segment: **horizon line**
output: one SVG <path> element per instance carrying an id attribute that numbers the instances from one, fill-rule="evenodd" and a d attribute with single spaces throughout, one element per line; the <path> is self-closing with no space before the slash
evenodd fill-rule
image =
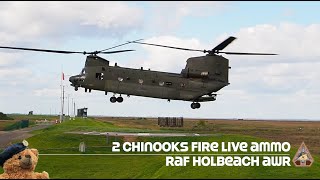
<path id="1" fill-rule="evenodd" d="M 235 120 L 242 121 L 240 120 L 247 121 L 255 121 L 253 120 L 262 121 L 320 121 L 320 119 L 313 119 L 295 118 L 218 118 L 200 117 L 193 117 L 175 116 L 119 116 L 101 115 L 89 115 L 86 117 L 103 117 L 122 118 L 149 118 L 168 117 L 172 117 L 188 119 L 192 119 L 211 120 Z M 37 115 L 56 116 L 60 116 L 60 114 L 49 114 L 43 113 L 45 114 L 34 114 L 32 115 Z M 23 115 L 29 115 L 26 113 L 8 113 L 8 115 L 16 114 Z M 66 114 L 65 116 L 67 116 Z"/>

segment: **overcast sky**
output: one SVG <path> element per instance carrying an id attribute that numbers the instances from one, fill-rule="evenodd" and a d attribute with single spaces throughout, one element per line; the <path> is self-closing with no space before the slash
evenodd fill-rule
<path id="1" fill-rule="evenodd" d="M 201 108 L 193 110 L 190 107 L 190 102 L 176 101 L 167 102 L 166 100 L 131 96 L 130 98 L 124 97 L 124 102 L 112 104 L 109 100 L 111 93 L 105 96 L 104 92 L 94 91 L 87 93 L 81 88 L 76 93 L 68 81 L 69 76 L 78 74 L 84 66 L 85 55 L 68 55 L 0 49 L 0 112 L 9 113 L 28 113 L 31 109 L 36 114 L 58 114 L 60 110 L 60 88 L 61 70 L 65 73 L 66 78 L 64 82 L 67 98 L 69 94 L 70 110 L 72 98 L 76 103 L 76 108 L 87 107 L 89 115 L 126 116 L 175 116 L 207 118 L 243 118 L 272 119 L 303 119 L 320 120 L 320 88 L 320 2 L 126 2 L 20 2 L 0 2 L 0 46 L 14 46 L 65 50 L 88 51 L 100 50 L 132 40 L 143 38 L 146 42 L 201 49 L 211 49 L 229 36 L 234 36 L 238 38 L 224 50 L 233 51 L 278 53 L 278 56 L 245 56 L 225 55 L 230 61 L 231 68 L 229 77 L 230 85 L 220 90 L 216 101 L 202 103 Z M 199 52 L 188 52 L 156 47 L 131 44 L 117 49 L 135 49 L 136 51 L 118 54 L 100 55 L 110 61 L 112 66 L 116 62 L 121 66 L 136 68 L 144 67 L 154 70 L 179 73 L 185 66 L 187 57 L 204 55 Z M 68 100 L 66 98 L 65 113 L 68 114 Z"/>

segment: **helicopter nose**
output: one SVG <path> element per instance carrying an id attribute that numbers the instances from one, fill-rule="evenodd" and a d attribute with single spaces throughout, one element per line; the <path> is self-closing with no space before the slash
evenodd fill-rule
<path id="1" fill-rule="evenodd" d="M 72 75 L 69 79 L 70 82 L 72 83 L 74 81 L 74 77 Z"/>
<path id="2" fill-rule="evenodd" d="M 69 81 L 73 84 L 75 84 L 76 80 L 76 77 L 75 76 L 71 76 L 69 79 Z"/>
<path id="3" fill-rule="evenodd" d="M 69 79 L 69 80 L 72 84 L 70 85 L 78 85 L 83 84 L 84 80 L 85 80 L 85 76 L 81 75 L 82 76 L 79 75 L 75 75 L 77 76 L 71 76 Z"/>

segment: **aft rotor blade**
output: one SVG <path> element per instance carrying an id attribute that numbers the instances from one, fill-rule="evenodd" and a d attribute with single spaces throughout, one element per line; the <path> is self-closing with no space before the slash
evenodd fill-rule
<path id="1" fill-rule="evenodd" d="M 160 45 L 158 44 L 147 43 L 132 41 L 128 41 L 131 43 L 143 44 L 148 45 L 163 47 L 168 48 L 183 50 L 192 51 L 207 52 L 206 50 L 201 50 L 193 49 L 183 48 L 171 46 Z"/>
<path id="2" fill-rule="evenodd" d="M 221 53 L 233 55 L 277 55 L 279 54 L 267 53 L 249 53 L 235 52 L 218 52 L 216 53 Z"/>
<path id="3" fill-rule="evenodd" d="M 44 52 L 57 53 L 70 54 L 74 53 L 89 54 L 85 52 L 74 51 L 70 51 L 56 50 L 42 49 L 28 48 L 12 47 L 0 46 L 0 48 L 7 49 L 23 50 L 28 51 L 33 51 Z"/>
<path id="4" fill-rule="evenodd" d="M 100 53 L 104 51 L 112 49 L 118 47 L 131 43 L 131 42 L 131 41 L 125 43 L 119 45 L 108 48 L 100 51 L 97 52 Z M 144 39 L 137 39 L 139 40 L 132 41 L 133 42 L 137 42 L 142 40 Z"/>
<path id="5" fill-rule="evenodd" d="M 106 54 L 119 53 L 123 52 L 134 51 L 136 50 L 119 50 L 117 51 L 111 51 L 101 52 L 99 53 Z"/>
<path id="6" fill-rule="evenodd" d="M 214 48 L 212 50 L 213 52 L 217 51 L 222 50 L 235 40 L 236 38 L 232 36 L 231 36 L 225 40 Z"/>

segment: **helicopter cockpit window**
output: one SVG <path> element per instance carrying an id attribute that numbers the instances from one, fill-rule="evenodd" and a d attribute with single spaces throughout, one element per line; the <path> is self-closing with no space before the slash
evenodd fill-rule
<path id="1" fill-rule="evenodd" d="M 104 76 L 104 73 L 96 73 L 96 79 L 101 80 L 103 80 Z"/>

